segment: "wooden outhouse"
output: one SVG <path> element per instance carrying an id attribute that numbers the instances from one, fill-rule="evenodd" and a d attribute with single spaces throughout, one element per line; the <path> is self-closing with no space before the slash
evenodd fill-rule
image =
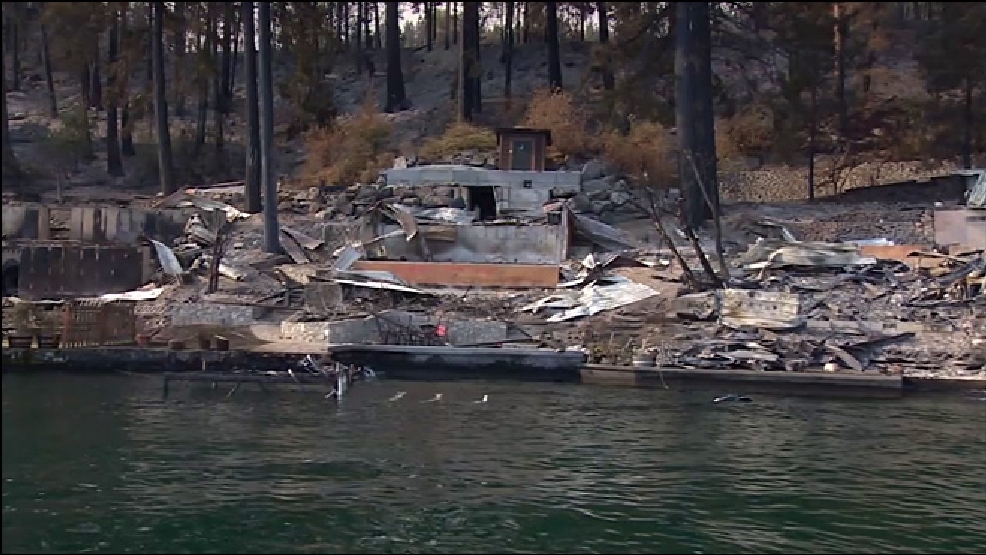
<path id="1" fill-rule="evenodd" d="M 546 148 L 551 145 L 551 136 L 550 131 L 541 129 L 521 128 L 500 128 L 496 130 L 497 141 L 499 148 L 499 169 L 503 170 L 526 171 L 545 171 Z"/>

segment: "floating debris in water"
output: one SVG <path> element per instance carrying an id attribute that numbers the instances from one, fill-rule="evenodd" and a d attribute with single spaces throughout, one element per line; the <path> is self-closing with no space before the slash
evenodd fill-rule
<path id="1" fill-rule="evenodd" d="M 441 393 L 436 393 L 434 397 L 430 399 L 423 401 L 422 402 L 422 403 L 435 402 L 439 401 L 443 398 Z"/>
<path id="2" fill-rule="evenodd" d="M 986 390 L 974 390 L 966 392 L 966 397 L 968 400 L 986 402 Z"/>
<path id="3" fill-rule="evenodd" d="M 728 394 L 730 395 L 721 396 L 713 399 L 713 403 L 732 402 L 752 402 L 752 398 L 735 394 Z"/>
<path id="4" fill-rule="evenodd" d="M 399 392 L 389 399 L 389 402 L 394 402 L 401 399 L 402 398 L 406 395 L 406 392 L 402 391 L 400 392 Z"/>

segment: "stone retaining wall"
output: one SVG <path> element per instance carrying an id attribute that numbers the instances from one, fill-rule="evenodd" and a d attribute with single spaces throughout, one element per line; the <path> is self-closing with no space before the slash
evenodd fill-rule
<path id="1" fill-rule="evenodd" d="M 257 316 L 255 307 L 251 306 L 198 303 L 176 304 L 171 311 L 171 325 L 176 327 L 189 326 L 241 326 L 255 323 Z"/>

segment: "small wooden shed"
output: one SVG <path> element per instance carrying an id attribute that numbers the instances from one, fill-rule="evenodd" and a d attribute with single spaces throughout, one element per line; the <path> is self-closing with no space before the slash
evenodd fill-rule
<path id="1" fill-rule="evenodd" d="M 499 148 L 499 169 L 503 170 L 536 171 L 544 171 L 546 158 L 546 148 L 551 145 L 551 135 L 550 130 L 526 128 L 498 128 L 496 131 L 497 141 Z"/>

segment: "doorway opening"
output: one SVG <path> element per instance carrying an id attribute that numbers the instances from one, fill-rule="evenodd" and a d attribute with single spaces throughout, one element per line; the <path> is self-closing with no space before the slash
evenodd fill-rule
<path id="1" fill-rule="evenodd" d="M 19 265 L 15 263 L 4 264 L 2 271 L 2 296 L 15 296 L 18 294 L 19 286 Z"/>
<path id="2" fill-rule="evenodd" d="M 497 216 L 496 200 L 493 186 L 476 186 L 468 188 L 469 198 L 468 209 L 472 211 L 478 209 L 479 215 L 479 219 L 484 221 L 495 220 Z"/>

